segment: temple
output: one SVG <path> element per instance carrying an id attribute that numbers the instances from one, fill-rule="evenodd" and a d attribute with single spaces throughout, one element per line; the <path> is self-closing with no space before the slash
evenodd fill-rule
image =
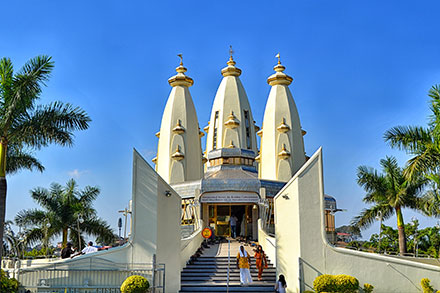
<path id="1" fill-rule="evenodd" d="M 158 149 L 154 168 L 134 149 L 133 154 L 133 173 L 132 196 L 127 212 L 130 216 L 130 234 L 121 246 L 68 259 L 2 260 L 2 269 L 20 281 L 22 291 L 41 292 L 119 292 L 119 288 L 127 276 L 135 274 L 145 276 L 151 284 L 152 292 L 160 293 L 193 292 L 272 292 L 276 277 L 282 274 L 287 278 L 287 293 L 301 293 L 312 289 L 315 278 L 323 274 L 346 274 L 356 277 L 360 283 L 373 283 L 375 292 L 421 292 L 420 283 L 421 278 L 429 278 L 434 286 L 440 287 L 438 260 L 403 256 L 393 256 L 352 250 L 334 246 L 334 214 L 338 209 L 334 198 L 324 193 L 322 147 L 309 157 L 305 154 L 303 137 L 306 132 L 302 129 L 297 108 L 289 87 L 293 81 L 279 59 L 267 81 L 270 87 L 261 129 L 256 125 L 244 87 L 240 80 L 241 72 L 231 54 L 226 67 L 221 70 L 222 78 L 214 100 L 208 125 L 201 131 L 193 101 L 189 89 L 194 82 L 186 73 L 182 60 L 176 69 L 177 73 L 168 80 L 172 88 L 163 113 L 158 139 Z M 227 256 L 238 252 L 238 242 L 230 239 L 232 222 L 236 222 L 237 235 L 250 253 L 255 240 L 263 248 L 269 260 L 269 264 L 262 277 L 249 286 L 241 286 L 238 271 Z M 203 249 L 202 230 L 209 226 L 220 241 L 210 242 L 217 250 Z M 206 151 L 202 151 L 202 138 L 206 138 Z M 254 278 L 258 272 L 251 270 Z M 233 251 L 231 243 L 237 245 Z"/>
<path id="2" fill-rule="evenodd" d="M 274 73 L 268 77 L 267 82 L 270 87 L 261 130 L 255 123 L 250 104 L 244 87 L 240 79 L 243 70 L 238 68 L 231 54 L 226 67 L 221 70 L 222 79 L 216 93 L 211 111 L 210 120 L 204 130 L 207 136 L 200 129 L 193 101 L 189 89 L 193 84 L 193 80 L 185 74 L 187 70 L 182 63 L 176 68 L 177 74 L 168 80 L 172 88 L 165 107 L 159 132 L 157 157 L 153 159 L 158 173 L 182 198 L 182 217 L 183 233 L 191 233 L 198 217 L 215 232 L 216 236 L 231 237 L 230 218 L 234 215 L 237 219 L 237 235 L 254 240 L 258 240 L 257 219 L 262 219 L 265 229 L 270 233 L 274 233 L 274 211 L 273 198 L 308 159 L 305 153 L 303 136 L 307 133 L 302 129 L 297 108 L 289 87 L 294 79 L 284 72 L 286 68 L 282 65 L 278 54 L 278 62 L 274 68 Z M 336 200 L 326 195 L 327 206 L 326 210 L 327 228 L 330 237 L 334 238 L 334 213 L 336 209 Z M 202 137 L 206 137 L 206 150 L 202 153 L 201 142 Z M 258 144 L 257 136 L 261 138 Z"/>

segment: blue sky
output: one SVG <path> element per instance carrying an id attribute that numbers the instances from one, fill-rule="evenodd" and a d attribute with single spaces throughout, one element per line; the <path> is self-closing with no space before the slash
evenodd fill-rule
<path id="1" fill-rule="evenodd" d="M 356 168 L 360 165 L 379 166 L 379 160 L 387 155 L 396 155 L 402 165 L 408 159 L 404 153 L 392 150 L 383 141 L 383 132 L 395 125 L 425 125 L 429 113 L 427 92 L 432 85 L 440 82 L 440 46 L 438 18 L 439 1 L 276 1 L 216 1 L 73 1 L 8 1 L 3 3 L 2 24 L 0 28 L 0 56 L 11 57 L 17 69 L 28 59 L 39 54 L 52 55 L 56 63 L 52 78 L 42 96 L 41 103 L 59 100 L 72 103 L 85 109 L 93 119 L 89 130 L 77 134 L 74 148 L 51 147 L 35 152 L 47 169 L 43 174 L 25 171 L 8 178 L 7 218 L 12 219 L 19 210 L 35 207 L 28 190 L 38 186 L 47 187 L 53 182 L 65 183 L 73 176 L 81 186 L 92 185 L 101 187 L 101 194 L 96 204 L 99 214 L 116 228 L 118 216 L 117 210 L 124 208 L 131 196 L 132 148 L 136 148 L 150 161 L 156 154 L 157 138 L 153 135 L 159 130 L 161 117 L 170 89 L 167 79 L 174 74 L 178 61 L 176 54 L 183 53 L 187 73 L 195 82 L 191 90 L 201 128 L 207 124 L 214 96 L 221 79 L 220 71 L 227 61 L 229 45 L 233 46 L 238 67 L 243 70 L 241 78 L 248 95 L 256 124 L 261 126 L 266 100 L 270 89 L 266 81 L 276 63 L 275 54 L 279 52 L 287 73 L 295 78 L 291 88 L 298 108 L 303 128 L 308 132 L 304 139 L 307 152 L 310 156 L 319 146 L 323 146 L 324 160 L 325 192 L 337 198 L 339 207 L 348 211 L 337 214 L 337 225 L 345 224 L 365 206 L 361 200 L 364 193 L 356 183 Z M 406 222 L 416 215 L 423 226 L 435 224 L 436 220 L 405 211 Z M 377 224 L 363 234 L 378 231 Z M 385 224 L 396 225 L 394 218 Z"/>

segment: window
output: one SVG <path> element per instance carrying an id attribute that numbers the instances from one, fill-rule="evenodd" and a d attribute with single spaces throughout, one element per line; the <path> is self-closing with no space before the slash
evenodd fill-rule
<path id="1" fill-rule="evenodd" d="M 218 125 L 218 121 L 219 111 L 217 111 L 215 112 L 214 125 L 213 142 L 213 149 L 216 149 L 217 147 L 217 135 Z"/>
<path id="2" fill-rule="evenodd" d="M 249 111 L 245 110 L 244 111 L 245 124 L 246 134 L 246 145 L 247 149 L 251 149 L 252 148 L 251 141 L 251 133 L 250 126 Z"/>

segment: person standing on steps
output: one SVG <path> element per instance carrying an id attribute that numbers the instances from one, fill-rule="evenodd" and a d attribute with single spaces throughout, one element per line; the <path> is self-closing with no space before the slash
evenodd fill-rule
<path id="1" fill-rule="evenodd" d="M 282 293 L 286 293 L 286 290 L 287 286 L 286 281 L 284 275 L 280 274 L 279 277 L 279 278 L 275 285 L 275 292 Z"/>
<path id="2" fill-rule="evenodd" d="M 246 286 L 251 283 L 252 283 L 252 280 L 250 272 L 250 268 L 251 264 L 250 257 L 246 250 L 245 250 L 243 245 L 240 245 L 240 250 L 237 256 L 237 266 L 240 270 L 240 279 L 241 285 L 245 285 Z"/>
<path id="3" fill-rule="evenodd" d="M 254 250 L 255 252 L 254 258 L 256 259 L 256 267 L 258 270 L 258 280 L 261 281 L 262 279 L 262 274 L 264 269 L 268 267 L 267 263 L 267 259 L 265 254 L 263 250 L 261 245 L 258 245 L 256 250 Z"/>
<path id="4" fill-rule="evenodd" d="M 236 238 L 236 227 L 238 219 L 235 215 L 232 215 L 230 218 L 231 235 L 234 238 Z"/>

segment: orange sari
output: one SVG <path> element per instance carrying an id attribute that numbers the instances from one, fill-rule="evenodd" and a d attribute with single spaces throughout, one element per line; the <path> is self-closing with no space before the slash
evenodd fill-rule
<path id="1" fill-rule="evenodd" d="M 262 278 L 263 269 L 266 268 L 267 268 L 267 261 L 264 252 L 255 252 L 255 254 L 254 256 L 256 260 L 256 266 L 258 270 L 258 279 L 261 280 Z"/>

